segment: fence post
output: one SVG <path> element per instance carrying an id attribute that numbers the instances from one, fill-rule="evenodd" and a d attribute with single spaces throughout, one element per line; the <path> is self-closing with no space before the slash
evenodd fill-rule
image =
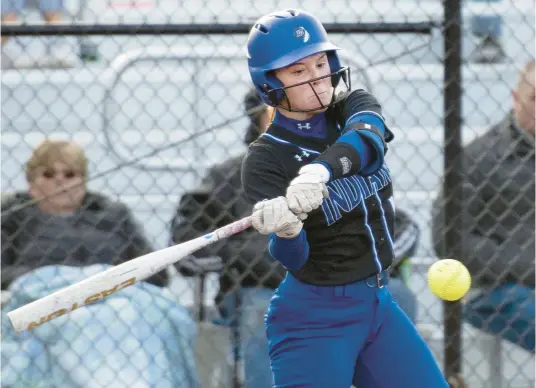
<path id="1" fill-rule="evenodd" d="M 461 99 L 462 95 L 461 84 L 461 0 L 444 0 L 444 26 L 443 30 L 444 46 L 444 160 L 445 178 L 443 184 L 443 191 L 445 195 L 446 205 L 445 217 L 446 233 L 444 234 L 447 257 L 454 258 L 459 258 L 459 246 L 461 238 L 456 220 L 461 217 L 461 157 L 462 153 L 461 138 Z M 461 302 L 444 302 L 444 309 L 444 364 L 446 379 L 453 378 L 461 373 Z"/>

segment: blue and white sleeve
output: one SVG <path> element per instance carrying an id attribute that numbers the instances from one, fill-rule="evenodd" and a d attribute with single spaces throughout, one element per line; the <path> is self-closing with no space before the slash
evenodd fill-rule
<path id="1" fill-rule="evenodd" d="M 324 164 L 331 173 L 331 180 L 337 179 L 344 176 L 359 173 L 363 175 L 369 175 L 375 172 L 383 165 L 386 147 L 385 142 L 391 140 L 392 134 L 386 126 L 381 111 L 381 106 L 371 94 L 362 90 L 357 90 L 347 97 L 343 107 L 344 127 L 341 135 L 334 145 L 317 158 L 315 162 Z"/>

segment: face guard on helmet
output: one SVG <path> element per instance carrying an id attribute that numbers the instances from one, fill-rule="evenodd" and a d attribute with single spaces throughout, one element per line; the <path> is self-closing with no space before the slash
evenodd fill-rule
<path id="1" fill-rule="evenodd" d="M 323 26 L 317 18 L 307 12 L 299 10 L 288 10 L 269 14 L 256 21 L 249 34 L 247 47 L 248 51 L 248 65 L 251 78 L 256 89 L 263 101 L 267 104 L 274 107 L 281 107 L 289 111 L 306 112 L 316 111 L 330 106 L 342 99 L 350 89 L 350 71 L 348 67 L 342 67 L 337 52 L 340 48 L 331 43 Z M 331 73 L 326 75 L 297 84 L 284 86 L 280 80 L 275 76 L 275 71 L 289 66 L 305 58 L 318 53 L 326 53 Z M 294 109 L 291 105 L 286 92 L 288 89 L 309 84 L 320 105 L 310 110 Z M 333 90 L 330 102 L 324 105 L 313 87 L 313 82 L 330 77 Z"/>

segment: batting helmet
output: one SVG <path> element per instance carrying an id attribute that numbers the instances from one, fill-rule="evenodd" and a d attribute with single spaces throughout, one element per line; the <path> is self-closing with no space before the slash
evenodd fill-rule
<path id="1" fill-rule="evenodd" d="M 290 9 L 285 11 L 275 12 L 264 16 L 257 20 L 250 31 L 247 44 L 249 73 L 256 89 L 263 101 L 267 104 L 273 106 L 278 106 L 284 97 L 285 89 L 293 85 L 284 87 L 280 80 L 274 75 L 274 71 L 288 66 L 302 59 L 317 53 L 326 52 L 331 73 L 332 84 L 335 89 L 342 77 L 347 84 L 349 90 L 349 71 L 347 67 L 342 67 L 337 52 L 340 48 L 329 41 L 325 28 L 316 17 L 306 11 Z"/>

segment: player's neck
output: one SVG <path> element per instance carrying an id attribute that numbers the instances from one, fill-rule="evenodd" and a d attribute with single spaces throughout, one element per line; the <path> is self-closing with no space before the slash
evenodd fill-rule
<path id="1" fill-rule="evenodd" d="M 278 108 L 276 109 L 277 113 L 282 115 L 288 118 L 299 121 L 306 121 L 317 115 L 323 112 L 318 111 L 316 112 L 291 112 L 284 109 Z"/>
<path id="2" fill-rule="evenodd" d="M 326 137 L 328 132 L 327 124 L 324 113 L 317 114 L 304 120 L 298 120 L 284 115 L 278 111 L 275 115 L 273 122 L 274 124 L 298 135 L 307 137 L 320 138 L 322 139 Z"/>

